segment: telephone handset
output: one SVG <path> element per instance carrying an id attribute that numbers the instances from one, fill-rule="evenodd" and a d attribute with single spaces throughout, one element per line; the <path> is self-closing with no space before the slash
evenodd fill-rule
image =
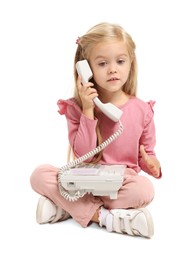
<path id="1" fill-rule="evenodd" d="M 109 103 L 103 104 L 96 96 L 93 100 L 97 107 L 99 107 L 102 112 L 113 121 L 115 122 L 119 121 L 120 118 L 123 112 L 115 106 L 113 104 Z M 76 68 L 78 73 L 81 77 L 82 79 L 82 83 L 86 83 L 92 78 L 93 74 L 87 60 L 81 60 L 76 63 Z"/>

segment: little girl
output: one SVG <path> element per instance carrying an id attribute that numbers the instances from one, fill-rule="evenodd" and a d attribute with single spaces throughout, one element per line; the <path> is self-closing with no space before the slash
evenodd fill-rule
<path id="1" fill-rule="evenodd" d="M 87 227 L 90 223 L 94 222 L 98 223 L 100 227 L 106 227 L 106 231 L 151 238 L 154 232 L 152 217 L 146 207 L 154 199 L 154 188 L 150 180 L 146 177 L 140 174 L 141 170 L 156 178 L 162 178 L 160 164 L 156 156 L 154 149 L 156 142 L 155 127 L 153 117 L 153 101 L 145 102 L 136 97 L 137 77 L 137 66 L 135 52 L 135 45 L 130 35 L 119 25 L 107 23 L 100 23 L 93 27 L 84 35 L 78 38 L 74 64 L 75 88 L 74 97 L 67 100 L 60 99 L 57 104 L 59 108 L 59 113 L 66 116 L 67 121 L 69 142 L 74 155 L 77 158 L 87 153 L 95 148 L 103 141 L 107 139 L 116 130 L 118 123 L 111 120 L 98 109 L 92 100 L 97 97 L 104 103 L 111 103 L 121 109 L 123 113 L 120 120 L 124 128 L 123 132 L 117 139 L 107 146 L 104 150 L 85 161 L 85 163 L 114 164 L 126 165 L 125 176 L 122 186 L 118 192 L 117 199 L 111 199 L 107 196 L 95 196 L 91 194 L 87 194 L 73 202 L 66 200 L 61 194 L 58 185 L 58 176 L 60 168 L 50 165 L 41 165 L 36 168 L 32 174 L 30 179 L 32 188 L 41 195 L 38 203 L 36 216 L 38 224 L 51 223 L 65 220 L 71 217 L 83 227 Z M 87 83 L 82 84 L 82 79 L 78 74 L 75 66 L 77 62 L 85 59 L 88 61 L 93 73 L 93 78 Z"/>

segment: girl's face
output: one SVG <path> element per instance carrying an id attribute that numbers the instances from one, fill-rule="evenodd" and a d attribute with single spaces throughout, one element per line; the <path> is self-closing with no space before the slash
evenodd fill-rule
<path id="1" fill-rule="evenodd" d="M 121 41 L 114 41 L 109 43 L 100 43 L 91 51 L 89 59 L 90 64 L 93 74 L 94 79 L 98 87 L 97 89 L 99 94 L 113 94 L 117 93 L 122 92 L 122 87 L 126 82 L 128 78 L 130 70 L 131 64 L 130 58 L 128 53 L 127 48 L 125 43 Z"/>

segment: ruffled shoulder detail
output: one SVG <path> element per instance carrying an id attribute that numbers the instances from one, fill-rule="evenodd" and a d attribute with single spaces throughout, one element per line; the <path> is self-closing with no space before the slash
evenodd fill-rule
<path id="1" fill-rule="evenodd" d="M 154 112 L 153 108 L 156 102 L 156 101 L 151 100 L 147 102 L 147 103 L 153 112 Z"/>
<path id="2" fill-rule="evenodd" d="M 75 98 L 71 98 L 66 100 L 60 99 L 58 100 L 57 103 L 59 109 L 58 111 L 60 115 L 63 115 L 67 113 L 67 111 L 68 107 L 72 107 L 76 109 L 76 110 L 80 112 L 81 110 L 81 109 L 78 104 Z"/>
<path id="3" fill-rule="evenodd" d="M 151 100 L 147 102 L 146 101 L 147 106 L 147 110 L 145 118 L 145 124 L 148 124 L 150 122 L 154 115 L 154 109 L 153 108 L 156 102 L 152 100 Z"/>

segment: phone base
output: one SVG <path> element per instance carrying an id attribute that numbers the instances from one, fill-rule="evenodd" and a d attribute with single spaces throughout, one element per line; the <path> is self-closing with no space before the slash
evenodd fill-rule
<path id="1" fill-rule="evenodd" d="M 78 190 L 82 193 L 91 193 L 95 196 L 110 196 L 111 199 L 116 199 L 118 191 L 122 185 L 125 178 L 125 173 L 126 165 L 102 165 L 98 164 L 98 165 L 87 164 L 85 165 L 80 165 L 75 168 L 70 169 L 66 171 L 61 175 L 60 179 L 62 187 L 71 195 L 74 195 Z"/>

